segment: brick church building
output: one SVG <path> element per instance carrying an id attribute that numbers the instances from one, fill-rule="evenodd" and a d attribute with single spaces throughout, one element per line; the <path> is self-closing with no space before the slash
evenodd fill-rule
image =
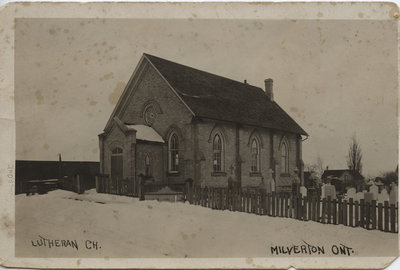
<path id="1" fill-rule="evenodd" d="M 302 136 L 309 136 L 273 99 L 273 83 L 271 79 L 265 79 L 265 90 L 248 84 L 236 81 L 147 54 L 143 55 L 107 123 L 103 133 L 99 135 L 100 155 L 100 173 L 108 175 L 111 181 L 122 179 L 133 182 L 136 190 L 139 178 L 144 176 L 147 181 L 166 185 L 183 183 L 190 178 L 198 186 L 226 187 L 230 185 L 245 187 L 254 187 L 263 186 L 269 191 L 290 191 L 293 182 L 300 182 L 303 178 L 302 147 Z"/>

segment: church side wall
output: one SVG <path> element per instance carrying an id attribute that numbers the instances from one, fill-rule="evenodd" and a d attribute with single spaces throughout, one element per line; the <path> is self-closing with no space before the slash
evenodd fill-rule
<path id="1" fill-rule="evenodd" d="M 268 191 L 272 190 L 273 181 L 272 174 L 272 169 L 276 170 L 276 186 L 290 185 L 293 178 L 298 164 L 297 143 L 297 135 L 289 133 L 273 131 L 268 129 L 256 128 L 242 125 L 239 129 L 239 153 L 241 162 L 240 175 L 241 183 L 242 187 L 256 187 L 263 185 Z M 235 175 L 236 157 L 236 125 L 222 122 L 218 123 L 210 121 L 204 121 L 197 124 L 199 149 L 198 158 L 200 160 L 198 168 L 199 172 L 198 185 L 218 187 L 227 187 L 229 178 L 236 181 L 239 177 Z M 224 169 L 222 174 L 213 174 L 213 139 L 216 133 L 222 134 L 225 143 L 224 160 Z M 260 145 L 260 168 L 259 173 L 251 173 L 251 144 L 252 138 L 257 138 Z M 287 142 L 289 149 L 289 174 L 281 174 L 281 151 L 280 147 L 283 139 Z M 273 155 L 275 168 L 271 168 L 271 147 L 273 148 Z M 271 135 L 274 138 L 271 146 Z"/>

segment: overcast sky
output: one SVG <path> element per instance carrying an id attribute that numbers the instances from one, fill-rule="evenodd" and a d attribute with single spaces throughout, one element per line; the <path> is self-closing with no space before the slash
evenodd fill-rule
<path id="1" fill-rule="evenodd" d="M 17 159 L 32 160 L 57 160 L 57 154 L 62 153 L 63 160 L 99 161 L 99 155 L 97 135 L 101 133 L 124 87 L 144 52 L 240 81 L 247 80 L 250 84 L 264 88 L 264 79 L 273 77 L 275 100 L 311 135 L 303 144 L 303 159 L 305 163 L 314 163 L 318 155 L 332 169 L 346 168 L 346 156 L 351 135 L 356 134 L 363 152 L 363 174 L 372 176 L 382 171 L 394 170 L 397 163 L 397 65 L 396 22 L 363 20 L 343 21 L 312 20 L 308 21 L 281 20 L 133 20 L 24 19 L 17 22 L 16 37 L 15 95 L 17 128 Z"/>

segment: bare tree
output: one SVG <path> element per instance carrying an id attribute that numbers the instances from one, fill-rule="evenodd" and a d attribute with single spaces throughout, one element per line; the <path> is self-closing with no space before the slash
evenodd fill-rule
<path id="1" fill-rule="evenodd" d="M 349 150 L 347 158 L 347 164 L 350 170 L 354 172 L 356 172 L 361 173 L 362 169 L 362 154 L 361 147 L 355 135 L 354 134 L 349 145 Z"/>

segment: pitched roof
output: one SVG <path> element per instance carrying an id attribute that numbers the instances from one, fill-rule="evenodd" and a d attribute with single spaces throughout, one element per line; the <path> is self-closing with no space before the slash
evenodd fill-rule
<path id="1" fill-rule="evenodd" d="M 147 54 L 143 54 L 172 87 L 195 115 L 199 117 L 233 122 L 237 123 L 257 126 L 291 132 L 303 135 L 308 135 L 276 102 L 268 100 L 264 91 L 260 88 L 193 68 L 176 63 L 154 56 Z"/>
<path id="2" fill-rule="evenodd" d="M 152 127 L 144 125 L 126 124 L 125 124 L 128 129 L 131 130 L 135 130 L 136 132 L 136 139 L 140 140 L 156 142 L 164 143 L 164 141 L 162 138 Z"/>
<path id="3" fill-rule="evenodd" d="M 344 169 L 340 170 L 325 170 L 322 176 L 323 180 L 324 179 L 330 176 L 339 178 L 344 172 L 347 172 L 351 174 L 356 179 L 362 179 L 364 178 L 359 172 L 355 172 L 348 169 Z"/>

